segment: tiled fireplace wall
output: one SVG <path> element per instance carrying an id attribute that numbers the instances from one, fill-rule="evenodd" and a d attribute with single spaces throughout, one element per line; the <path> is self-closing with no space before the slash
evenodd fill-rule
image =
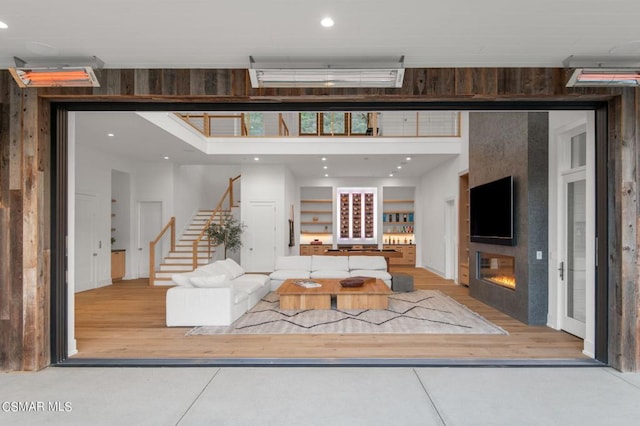
<path id="1" fill-rule="evenodd" d="M 472 296 L 528 324 L 542 325 L 547 322 L 548 296 L 548 273 L 547 258 L 548 236 L 548 114 L 544 112 L 472 112 L 468 115 L 470 120 L 469 161 L 469 181 L 471 187 L 511 175 L 514 179 L 514 202 L 515 210 L 514 227 L 516 242 L 514 246 L 508 246 L 474 243 L 470 243 L 469 288 Z M 478 279 L 477 270 L 477 252 L 495 253 L 515 257 L 515 272 L 517 283 L 516 290 L 507 288 Z M 542 260 L 535 259 L 538 251 L 542 252 Z"/>

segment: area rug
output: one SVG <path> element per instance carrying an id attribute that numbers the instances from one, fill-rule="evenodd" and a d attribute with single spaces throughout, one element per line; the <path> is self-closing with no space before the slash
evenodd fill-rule
<path id="1" fill-rule="evenodd" d="M 248 312 L 229 326 L 204 326 L 191 329 L 186 335 L 251 334 L 345 334 L 349 333 L 372 334 L 376 333 L 435 334 L 508 334 L 506 331 L 437 290 L 420 290 L 406 293 L 395 293 L 389 296 L 389 308 L 382 310 L 339 310 L 335 308 L 328 310 L 279 310 L 279 294 L 272 292 L 268 294 Z"/>

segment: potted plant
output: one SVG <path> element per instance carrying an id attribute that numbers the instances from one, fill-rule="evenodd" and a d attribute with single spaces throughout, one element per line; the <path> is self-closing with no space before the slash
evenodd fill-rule
<path id="1" fill-rule="evenodd" d="M 230 215 L 226 215 L 220 223 L 211 222 L 206 230 L 209 239 L 214 246 L 224 245 L 224 258 L 227 259 L 227 251 L 234 251 L 242 246 L 241 235 L 246 226 L 238 221 Z"/>

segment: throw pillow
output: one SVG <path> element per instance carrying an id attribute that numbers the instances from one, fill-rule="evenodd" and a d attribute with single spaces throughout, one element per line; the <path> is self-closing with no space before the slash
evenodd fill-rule
<path id="1" fill-rule="evenodd" d="M 187 287 L 189 288 L 193 286 L 190 280 L 192 277 L 203 276 L 207 275 L 205 272 L 196 270 L 191 272 L 181 273 L 177 273 L 172 275 L 172 281 L 178 285 L 182 287 Z"/>
<path id="2" fill-rule="evenodd" d="M 225 261 L 215 261 L 215 262 L 205 265 L 198 267 L 195 271 L 202 271 L 209 275 L 225 275 L 228 279 L 232 279 L 232 274 L 227 266 Z"/>
<path id="3" fill-rule="evenodd" d="M 231 274 L 231 278 L 234 279 L 239 277 L 245 273 L 244 269 L 232 259 L 229 258 L 224 261 L 224 266 L 228 269 Z"/>
<path id="4" fill-rule="evenodd" d="M 208 275 L 206 276 L 195 276 L 190 279 L 191 283 L 194 287 L 204 288 L 225 287 L 229 284 L 226 280 L 226 275 Z"/>

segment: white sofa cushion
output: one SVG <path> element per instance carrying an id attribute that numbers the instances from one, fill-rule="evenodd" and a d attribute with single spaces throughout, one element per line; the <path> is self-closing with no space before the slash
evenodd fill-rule
<path id="1" fill-rule="evenodd" d="M 263 286 L 269 283 L 269 278 L 271 278 L 267 275 L 261 274 L 254 274 L 248 273 L 250 274 L 244 274 L 238 279 L 244 281 L 255 282 Z"/>
<path id="2" fill-rule="evenodd" d="M 313 255 L 311 261 L 311 272 L 318 271 L 349 271 L 349 264 L 347 256 L 333 256 Z"/>
<path id="3" fill-rule="evenodd" d="M 388 272 L 379 270 L 350 270 L 351 277 L 356 277 L 360 276 L 378 278 L 382 280 L 391 288 L 391 280 L 392 276 Z"/>
<path id="4" fill-rule="evenodd" d="M 224 265 L 229 271 L 231 275 L 232 280 L 241 276 L 245 273 L 244 269 L 237 263 L 232 259 L 228 258 L 226 260 L 222 261 L 221 261 Z"/>
<path id="5" fill-rule="evenodd" d="M 347 278 L 351 276 L 349 271 L 339 270 L 320 270 L 312 272 L 310 278 Z"/>
<path id="6" fill-rule="evenodd" d="M 286 270 L 305 271 L 309 272 L 311 269 L 311 256 L 277 256 L 275 266 L 275 271 Z"/>
<path id="7" fill-rule="evenodd" d="M 248 307 L 249 309 L 259 302 L 270 290 L 270 281 L 269 276 L 261 274 L 245 274 L 231 281 L 231 285 L 235 288 L 248 293 Z"/>
<path id="8" fill-rule="evenodd" d="M 173 287 L 166 292 L 166 326 L 194 326 L 217 325 L 229 325 L 248 310 L 248 294 L 230 287 L 216 288 L 191 288 Z"/>
<path id="9" fill-rule="evenodd" d="M 351 271 L 356 270 L 387 270 L 387 264 L 383 256 L 359 256 L 349 256 L 349 268 Z"/>
<path id="10" fill-rule="evenodd" d="M 178 285 L 178 286 L 190 288 L 190 287 L 194 287 L 190 280 L 191 278 L 196 277 L 200 277 L 210 275 L 204 271 L 194 270 L 194 271 L 182 273 L 177 273 L 172 275 L 172 281 Z"/>
<path id="11" fill-rule="evenodd" d="M 250 294 L 259 290 L 263 286 L 258 282 L 247 280 L 235 280 L 231 282 L 232 287 L 236 289 Z"/>
<path id="12" fill-rule="evenodd" d="M 310 274 L 309 270 L 276 270 L 270 274 L 271 279 L 279 280 L 283 280 L 295 278 L 307 279 L 310 278 Z"/>
<path id="13" fill-rule="evenodd" d="M 222 287 L 229 286 L 230 284 L 225 275 L 208 275 L 204 276 L 195 276 L 190 278 L 190 281 L 193 287 L 203 288 Z"/>

